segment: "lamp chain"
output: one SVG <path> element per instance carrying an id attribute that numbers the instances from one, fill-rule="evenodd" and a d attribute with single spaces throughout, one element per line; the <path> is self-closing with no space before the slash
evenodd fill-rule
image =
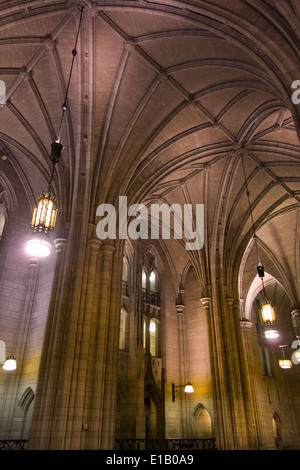
<path id="1" fill-rule="evenodd" d="M 250 194 L 247 181 L 244 163 L 243 157 L 243 153 L 241 156 L 242 165 L 244 176 L 246 189 L 246 193 L 248 201 L 250 214 L 254 241 L 255 241 L 255 245 L 258 259 L 258 265 L 261 266 L 261 264 L 258 247 L 257 238 L 255 230 L 254 222 L 251 204 L 250 199 Z M 265 296 L 266 297 L 265 287 L 264 285 L 263 276 L 260 276 L 262 284 L 262 289 Z"/>
<path id="2" fill-rule="evenodd" d="M 74 49 L 72 51 L 72 61 L 69 76 L 65 97 L 64 103 L 62 105 L 62 114 L 59 129 L 58 135 L 57 142 L 60 142 L 62 128 L 65 112 L 67 109 L 67 100 L 69 89 L 70 84 L 73 70 L 74 61 L 77 54 L 77 45 L 80 29 L 82 19 L 83 11 L 84 8 L 82 6 L 80 17 L 79 24 L 76 37 Z"/>

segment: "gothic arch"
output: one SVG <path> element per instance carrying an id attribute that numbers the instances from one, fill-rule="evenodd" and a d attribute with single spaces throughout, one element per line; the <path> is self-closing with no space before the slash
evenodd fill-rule
<path id="1" fill-rule="evenodd" d="M 156 384 L 152 377 L 152 380 L 147 382 L 145 386 L 145 399 L 151 399 L 156 409 L 156 438 L 160 438 L 164 437 L 165 431 L 165 427 L 164 398 L 162 392 Z"/>
<path id="2" fill-rule="evenodd" d="M 35 397 L 35 393 L 32 387 L 28 386 L 22 395 L 20 399 L 18 404 L 19 406 L 22 410 L 24 414 L 23 413 L 23 418 L 21 432 L 21 438 L 24 438 L 27 434 L 29 430 L 30 422 L 30 407 L 33 402 Z"/>
<path id="3" fill-rule="evenodd" d="M 261 280 L 257 275 L 253 280 L 247 294 L 245 302 L 244 317 L 246 319 L 250 321 L 251 321 L 251 312 L 253 303 L 255 299 L 259 293 L 262 289 L 262 284 Z M 271 284 L 278 283 L 285 290 L 281 283 L 274 277 L 268 273 L 266 272 L 265 271 L 264 283 L 265 287 Z"/>
<path id="4" fill-rule="evenodd" d="M 28 386 L 22 395 L 19 401 L 19 407 L 23 409 L 26 413 L 27 411 L 34 399 L 35 395 L 33 388 L 30 386 Z"/>
<path id="5" fill-rule="evenodd" d="M 193 412 L 193 417 L 196 422 L 196 426 L 197 438 L 212 438 L 212 421 L 211 416 L 206 406 L 201 403 L 198 403 L 194 409 Z"/>

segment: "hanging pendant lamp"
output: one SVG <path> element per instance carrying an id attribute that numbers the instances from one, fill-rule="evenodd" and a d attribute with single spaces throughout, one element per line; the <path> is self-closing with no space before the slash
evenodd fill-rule
<path id="1" fill-rule="evenodd" d="M 288 346 L 286 345 L 281 345 L 278 347 L 282 348 L 283 359 L 279 359 L 279 364 L 280 368 L 284 369 L 288 369 L 292 367 L 292 361 L 288 359 L 285 358 L 284 352 L 284 348 Z"/>
<path id="2" fill-rule="evenodd" d="M 26 253 L 33 257 L 43 258 L 48 256 L 51 254 L 52 248 L 49 238 L 49 233 L 56 228 L 55 227 L 57 216 L 56 198 L 52 191 L 51 186 L 54 177 L 56 164 L 59 163 L 63 146 L 60 141 L 63 121 L 67 107 L 67 99 L 73 68 L 74 61 L 78 51 L 76 50 L 81 23 L 83 12 L 83 7 L 82 7 L 74 49 L 72 51 L 72 61 L 64 102 L 62 106 L 62 113 L 58 135 L 57 139 L 51 144 L 51 151 L 50 158 L 52 165 L 52 171 L 48 185 L 48 189 L 40 194 L 38 202 L 33 211 L 31 225 L 30 225 L 33 230 L 32 236 L 27 242 L 25 248 Z"/>
<path id="3" fill-rule="evenodd" d="M 275 311 L 270 302 L 266 296 L 264 282 L 264 278 L 265 274 L 264 271 L 264 267 L 261 262 L 260 259 L 256 234 L 251 205 L 250 200 L 250 195 L 247 183 L 247 181 L 243 158 L 242 154 L 241 158 L 246 190 L 251 220 L 253 235 L 254 240 L 257 254 L 258 261 L 257 270 L 258 276 L 261 280 L 262 284 L 262 289 L 264 296 L 264 300 L 262 303 L 261 312 L 262 318 L 264 325 L 264 333 L 265 337 L 269 339 L 278 337 L 279 333 L 275 325 L 275 321 L 276 319 L 275 315 Z"/>

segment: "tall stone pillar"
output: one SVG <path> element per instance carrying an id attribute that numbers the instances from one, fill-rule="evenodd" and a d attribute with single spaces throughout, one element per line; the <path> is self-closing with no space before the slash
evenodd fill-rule
<path id="1" fill-rule="evenodd" d="M 240 342 L 240 333 L 238 330 L 238 319 L 234 299 L 229 297 L 225 297 L 223 289 L 219 286 L 215 286 L 214 295 L 212 299 L 203 297 L 202 302 L 207 313 L 210 336 L 212 383 L 214 391 L 215 413 L 215 426 L 214 431 L 217 442 L 217 446 L 221 449 L 242 449 L 247 447 L 247 436 L 244 403 L 243 388 L 241 375 L 243 370 L 239 355 L 241 347 Z"/>
<path id="2" fill-rule="evenodd" d="M 113 422 L 116 400 L 116 374 L 113 373 L 116 371 L 116 356 L 117 346 L 111 337 L 118 333 L 113 311 L 113 305 L 112 292 L 114 279 L 113 270 L 113 257 L 115 249 L 112 245 L 102 245 L 101 250 L 102 259 L 101 270 L 101 279 L 99 311 L 99 339 L 97 351 L 97 391 L 94 389 L 94 398 L 95 402 L 101 400 L 100 408 L 99 439 L 99 449 L 106 449 L 112 448 L 113 433 L 114 427 Z M 119 298 L 118 308 L 120 309 L 120 304 L 121 294 Z M 121 285 L 121 276 L 120 278 L 120 287 Z M 118 319 L 120 313 L 118 311 Z"/>
<path id="3" fill-rule="evenodd" d="M 211 297 L 204 297 L 200 299 L 206 313 L 208 329 L 209 338 L 210 364 L 213 395 L 214 409 L 214 413 L 212 421 L 213 431 L 213 437 L 215 437 L 218 448 L 224 448 L 224 440 L 222 428 L 223 428 L 221 410 L 219 404 L 221 401 L 221 395 L 217 363 L 216 336 L 215 330 L 215 326 L 211 309 L 212 307 L 212 302 Z"/>
<path id="4" fill-rule="evenodd" d="M 255 369 L 253 359 L 251 340 L 251 334 L 252 322 L 246 319 L 240 320 L 240 324 L 245 358 L 245 372 L 246 376 L 244 381 L 246 390 L 245 391 L 245 396 L 246 410 L 248 418 L 249 445 L 251 449 L 262 449 L 262 440 L 261 425 L 259 416 L 257 394 L 255 382 Z"/>
<path id="5" fill-rule="evenodd" d="M 237 302 L 232 298 L 226 297 L 227 311 L 225 326 L 226 330 L 226 363 L 228 372 L 229 390 L 230 400 L 232 412 L 232 420 L 234 431 L 234 445 L 235 449 L 245 449 L 248 445 L 248 437 L 245 412 L 245 403 L 243 389 L 243 376 L 244 368 L 243 353 L 239 323 L 239 302 Z"/>
<path id="6" fill-rule="evenodd" d="M 93 374 L 93 368 L 95 353 L 95 339 L 97 328 L 99 293 L 99 253 L 101 245 L 101 240 L 92 238 L 88 239 L 86 260 L 82 290 L 82 298 L 80 312 L 80 319 L 78 331 L 78 340 L 76 343 L 76 355 L 78 358 L 78 367 L 74 368 L 74 373 L 75 393 L 69 413 L 70 433 L 68 448 L 81 449 L 89 448 L 90 444 L 94 436 L 90 421 L 90 410 L 89 406 L 91 390 L 91 384 L 94 385 Z"/>
<path id="7" fill-rule="evenodd" d="M 53 279 L 52 294 L 50 302 L 45 334 L 42 354 L 40 363 L 39 376 L 36 393 L 30 431 L 28 449 L 49 449 L 51 440 L 52 431 L 55 426 L 55 422 L 53 422 L 53 412 L 55 401 L 55 394 L 57 383 L 57 372 L 60 367 L 62 352 L 58 345 L 62 343 L 63 328 L 59 327 L 60 321 L 58 311 L 59 293 L 62 281 L 64 266 L 65 251 L 64 249 L 66 240 L 62 238 L 55 241 L 56 253 L 56 259 Z"/>
<path id="8" fill-rule="evenodd" d="M 185 309 L 184 302 L 184 291 L 180 291 L 180 295 L 176 305 L 178 329 L 179 369 L 179 385 L 183 385 L 187 382 L 186 373 L 186 364 L 185 341 L 185 337 L 184 333 L 185 329 L 184 324 L 184 313 Z M 188 424 L 187 419 L 188 417 L 186 400 L 181 400 L 177 402 L 181 405 L 180 416 L 181 434 L 184 438 L 188 437 Z"/>
<path id="9" fill-rule="evenodd" d="M 83 380 L 78 382 L 77 393 L 82 389 L 83 393 L 82 401 L 81 444 L 81 449 L 98 450 L 102 448 L 102 440 L 106 425 L 104 421 L 105 407 L 105 394 L 109 385 L 106 379 L 107 369 L 109 361 L 108 352 L 111 285 L 112 266 L 114 247 L 106 244 L 100 245 L 99 240 L 89 240 L 89 262 L 86 286 L 85 319 L 83 323 L 83 336 L 85 343 L 81 345 L 80 352 L 83 348 L 84 355 L 80 372 Z"/>

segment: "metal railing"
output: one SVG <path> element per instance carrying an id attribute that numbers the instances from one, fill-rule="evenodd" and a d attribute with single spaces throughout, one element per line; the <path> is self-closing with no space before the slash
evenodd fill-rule
<path id="1" fill-rule="evenodd" d="M 115 439 L 115 450 L 212 450 L 216 449 L 215 443 L 215 439 L 165 439 Z M 0 440 L 0 450 L 10 450 L 14 451 L 19 450 L 26 450 L 27 446 L 28 440 L 14 439 L 7 439 L 3 440 Z"/>
<path id="2" fill-rule="evenodd" d="M 163 438 L 159 439 L 115 439 L 115 450 L 211 450 L 216 449 L 215 442 L 215 438 L 205 439 L 166 439 Z"/>
<path id="3" fill-rule="evenodd" d="M 12 451 L 19 450 L 26 450 L 27 446 L 28 440 L 18 439 L 12 440 L 14 439 L 3 439 L 5 440 L 0 440 L 0 450 L 14 450 Z"/>
<path id="4" fill-rule="evenodd" d="M 122 295 L 128 297 L 128 285 L 127 281 L 122 280 Z"/>
<path id="5" fill-rule="evenodd" d="M 158 293 L 153 291 L 151 291 L 149 292 L 146 288 L 142 288 L 142 292 L 143 300 L 144 303 L 148 303 L 154 306 L 160 307 L 160 297 Z"/>

